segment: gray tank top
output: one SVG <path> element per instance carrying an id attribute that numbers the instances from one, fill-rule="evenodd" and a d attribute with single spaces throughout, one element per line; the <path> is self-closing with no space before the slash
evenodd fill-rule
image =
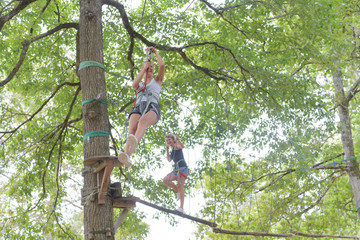
<path id="1" fill-rule="evenodd" d="M 161 86 L 156 82 L 154 78 L 150 81 L 150 83 L 146 85 L 147 92 L 148 91 L 152 93 L 151 101 L 156 103 L 158 103 L 160 95 Z M 141 101 L 148 101 L 147 96 L 144 95 L 141 99 Z M 141 82 L 139 85 L 138 89 L 143 87 L 143 83 Z M 155 101 L 156 99 L 156 102 Z"/>

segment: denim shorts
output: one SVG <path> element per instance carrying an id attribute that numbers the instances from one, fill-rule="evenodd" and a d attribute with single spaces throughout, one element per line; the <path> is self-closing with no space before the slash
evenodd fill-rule
<path id="1" fill-rule="evenodd" d="M 157 123 L 160 119 L 161 115 L 159 104 L 153 102 L 147 107 L 149 108 L 145 111 L 144 115 L 148 112 L 152 110 L 153 111 L 157 114 Z M 132 111 L 129 115 L 129 119 L 131 115 L 135 113 L 138 114 L 142 115 L 144 113 L 140 111 L 142 110 L 140 109 L 144 109 L 146 107 L 147 103 L 145 100 L 138 105 L 134 107 Z M 141 107 L 140 105 L 141 103 Z"/>
<path id="2" fill-rule="evenodd" d="M 180 175 L 185 177 L 186 179 L 189 174 L 189 170 L 188 167 L 182 167 L 178 169 L 175 169 L 175 170 L 170 173 L 172 173 L 176 176 L 178 176 L 179 173 Z"/>

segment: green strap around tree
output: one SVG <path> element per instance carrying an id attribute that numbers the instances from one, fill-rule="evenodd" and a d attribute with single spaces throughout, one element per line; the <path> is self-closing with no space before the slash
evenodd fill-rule
<path id="1" fill-rule="evenodd" d="M 112 72 L 106 70 L 104 65 L 96 61 L 85 61 L 81 62 L 78 69 L 76 70 L 79 71 L 84 68 L 93 66 L 102 68 L 106 72 L 109 74 L 113 75 L 114 76 L 122 78 L 126 80 L 131 80 L 132 82 L 132 79 L 128 78 Z"/>
<path id="2" fill-rule="evenodd" d="M 102 68 L 106 72 L 114 76 L 122 78 L 126 80 L 132 80 L 130 79 L 120 75 L 106 70 L 104 65 L 96 61 L 83 61 L 85 62 L 81 62 L 78 69 L 77 68 L 77 72 L 84 68 L 93 66 Z M 89 99 L 82 102 L 82 106 L 85 104 L 95 101 L 97 101 L 103 104 L 107 104 L 108 103 L 107 99 Z"/>
<path id="3" fill-rule="evenodd" d="M 87 103 L 94 102 L 92 101 L 97 101 L 103 104 L 107 104 L 108 103 L 107 99 L 88 99 L 90 100 L 86 100 L 82 102 L 82 106 Z"/>
<path id="4" fill-rule="evenodd" d="M 109 137 L 109 132 L 107 131 L 93 131 L 91 132 L 90 132 L 84 135 L 84 141 L 89 138 L 92 137 L 100 136 L 103 137 Z"/>

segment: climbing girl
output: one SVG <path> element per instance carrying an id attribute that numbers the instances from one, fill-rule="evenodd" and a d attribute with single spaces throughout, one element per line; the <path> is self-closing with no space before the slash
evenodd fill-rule
<path id="1" fill-rule="evenodd" d="M 183 213 L 184 197 L 184 186 L 186 178 L 189 174 L 189 170 L 187 165 L 184 159 L 183 151 L 182 150 L 184 147 L 183 143 L 179 139 L 178 135 L 169 134 L 165 136 L 165 138 L 167 155 L 167 159 L 169 162 L 174 161 L 174 171 L 173 171 L 163 178 L 164 184 L 175 190 L 177 193 L 178 200 L 180 200 L 180 207 L 176 210 Z M 169 153 L 169 147 L 173 148 L 172 149 L 171 153 Z M 177 181 L 177 185 L 174 184 L 173 181 Z"/>
<path id="2" fill-rule="evenodd" d="M 132 165 L 130 158 L 131 155 L 135 153 L 138 144 L 145 134 L 146 128 L 158 122 L 160 118 L 160 111 L 159 104 L 160 90 L 163 82 L 165 70 L 165 64 L 158 52 L 154 47 L 149 47 L 146 51 L 148 54 L 148 60 L 144 62 L 141 70 L 134 80 L 132 86 L 136 94 L 135 104 L 133 109 L 129 116 L 129 134 L 125 146 L 125 152 L 120 153 L 118 157 L 120 162 L 124 164 L 127 168 Z M 154 72 L 154 64 L 151 62 L 150 57 L 151 52 L 155 54 L 159 68 L 158 73 L 156 77 L 153 76 Z M 144 82 L 141 81 L 144 76 Z"/>

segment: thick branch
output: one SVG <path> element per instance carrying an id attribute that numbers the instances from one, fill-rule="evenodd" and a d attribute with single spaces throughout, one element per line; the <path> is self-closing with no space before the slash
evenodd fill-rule
<path id="1" fill-rule="evenodd" d="M 357 239 L 357 240 L 360 239 L 356 236 L 347 236 L 335 235 L 319 234 L 311 234 L 299 232 L 291 229 L 291 230 L 289 231 L 295 235 L 307 237 L 316 238 L 322 238 L 326 237 L 331 238 L 344 238 Z"/>
<path id="2" fill-rule="evenodd" d="M 169 51 L 178 53 L 183 59 L 193 67 L 198 70 L 203 72 L 212 78 L 218 80 L 225 80 L 225 78 L 216 76 L 212 73 L 213 71 L 207 68 L 196 65 L 193 61 L 191 61 L 188 57 L 183 51 L 184 47 L 177 48 L 163 45 L 155 43 L 150 41 L 133 29 L 130 23 L 126 12 L 124 6 L 120 3 L 114 0 L 104 0 L 103 3 L 114 7 L 119 11 L 124 26 L 130 37 L 139 39 L 141 41 L 148 46 L 156 46 L 157 49 L 164 51 Z"/>
<path id="3" fill-rule="evenodd" d="M 14 68 L 6 79 L 0 82 L 0 87 L 2 87 L 13 79 L 13 78 L 19 70 L 25 58 L 30 45 L 30 44 L 34 42 L 50 35 L 62 29 L 73 28 L 78 29 L 78 23 L 63 23 L 65 24 L 61 24 L 54 28 L 50 30 L 49 31 L 34 37 L 29 40 L 26 40 L 22 43 L 23 47 L 20 57 L 17 63 Z"/>
<path id="4" fill-rule="evenodd" d="M 20 3 L 12 10 L 7 14 L 3 16 L 0 17 L 0 30 L 1 32 L 2 28 L 6 22 L 10 20 L 15 16 L 22 10 L 32 3 L 33 2 L 38 1 L 36 0 L 23 0 L 18 2 Z"/>
<path id="5" fill-rule="evenodd" d="M 26 43 L 22 43 L 23 47 L 22 51 L 21 52 L 20 57 L 14 68 L 6 79 L 0 82 L 0 87 L 2 87 L 6 84 L 12 80 L 12 79 L 16 74 L 20 68 L 25 58 L 29 47 L 29 43 L 25 42 Z"/>
<path id="6" fill-rule="evenodd" d="M 64 29 L 66 29 L 73 28 L 78 30 L 79 26 L 79 24 L 77 23 L 63 23 L 48 31 L 42 34 L 38 35 L 34 37 L 29 40 L 28 39 L 29 43 L 32 43 L 43 38 L 53 34 L 58 31 Z"/>

